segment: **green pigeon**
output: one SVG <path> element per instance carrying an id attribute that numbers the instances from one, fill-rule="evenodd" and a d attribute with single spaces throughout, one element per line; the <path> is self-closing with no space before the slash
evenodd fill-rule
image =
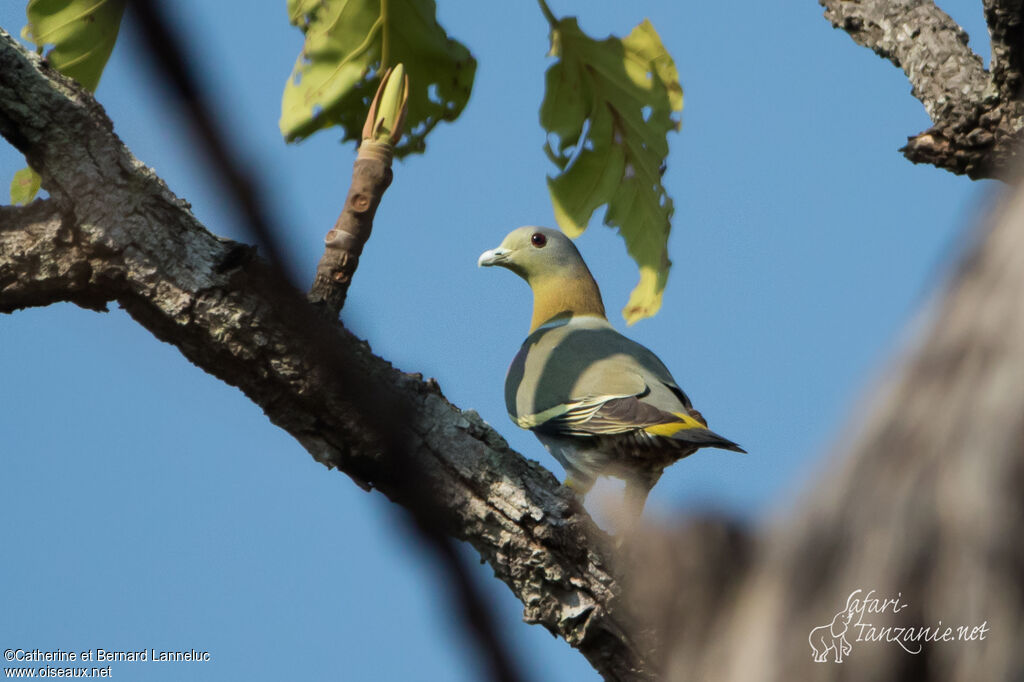
<path id="1" fill-rule="evenodd" d="M 708 429 L 707 423 L 655 353 L 616 331 L 608 321 L 598 286 L 573 242 L 560 231 L 527 225 L 510 232 L 498 247 L 482 253 L 477 264 L 507 268 L 527 281 L 535 297 L 530 332 L 510 365 L 505 382 L 505 401 L 510 418 L 520 427 L 531 430 L 566 471 L 566 484 L 582 500 L 599 476 L 614 476 L 626 480 L 626 504 L 632 513 L 639 516 L 649 493 L 667 466 L 705 446 L 746 452 L 735 443 Z"/>

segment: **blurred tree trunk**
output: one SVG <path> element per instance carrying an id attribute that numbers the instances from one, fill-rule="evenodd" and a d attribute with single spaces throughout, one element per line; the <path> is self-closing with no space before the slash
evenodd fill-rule
<path id="1" fill-rule="evenodd" d="M 653 655 L 672 680 L 794 680 L 823 679 L 1024 680 L 1024 361 L 1024 184 L 1010 190 L 978 231 L 949 283 L 915 324 L 916 338 L 850 419 L 842 451 L 832 459 L 832 467 L 787 514 L 753 533 L 720 519 L 700 519 L 670 533 L 674 542 L 664 542 L 664 532 L 653 532 L 637 546 L 627 586 L 657 636 Z M 903 70 L 934 124 L 900 150 L 910 159 L 974 177 L 1019 178 L 1024 128 L 1024 1 L 983 0 L 992 50 L 991 69 L 968 46 L 966 33 L 931 0 L 819 0 L 831 24 Z"/>
<path id="2" fill-rule="evenodd" d="M 1007 196 L 962 260 L 947 288 L 916 324 L 917 339 L 850 419 L 848 445 L 798 505 L 759 533 L 750 548 L 719 522 L 705 522 L 685 528 L 671 547 L 652 542 L 641 551 L 641 565 L 658 567 L 640 580 L 650 594 L 648 609 L 659 611 L 666 647 L 668 678 L 675 680 L 1017 680 L 1024 679 L 1024 364 L 1024 184 Z M 851 650 L 839 664 L 830 650 L 826 662 L 814 662 L 810 639 L 813 628 L 831 624 L 857 589 L 854 600 L 897 598 L 897 605 L 870 604 L 882 613 L 855 610 L 849 623 L 839 622 Z M 894 641 L 858 641 L 858 637 L 913 638 L 926 626 L 939 638 L 948 626 L 955 638 L 960 625 L 975 641 L 904 642 L 910 653 Z M 707 599 L 709 583 L 721 598 Z"/>

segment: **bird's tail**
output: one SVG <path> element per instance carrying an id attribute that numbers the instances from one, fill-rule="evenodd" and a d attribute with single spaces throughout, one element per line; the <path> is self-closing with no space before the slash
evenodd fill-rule
<path id="1" fill-rule="evenodd" d="M 747 452 L 734 442 L 721 436 L 707 428 L 706 422 L 699 412 L 693 411 L 693 414 L 679 413 L 672 413 L 673 419 L 647 427 L 645 431 L 652 435 L 666 437 L 681 444 L 685 443 L 698 447 L 713 447 L 743 453 Z"/>
<path id="2" fill-rule="evenodd" d="M 712 447 L 746 454 L 746 451 L 736 443 L 706 428 L 696 428 L 694 429 L 685 429 L 672 436 L 673 440 L 689 443 L 701 447 Z"/>

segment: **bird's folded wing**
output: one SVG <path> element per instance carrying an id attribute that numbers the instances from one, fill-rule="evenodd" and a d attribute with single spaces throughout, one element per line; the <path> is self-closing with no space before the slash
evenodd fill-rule
<path id="1" fill-rule="evenodd" d="M 667 369 L 652 352 L 609 328 L 566 327 L 544 330 L 526 341 L 509 371 L 506 387 L 506 396 L 510 416 L 520 427 L 539 430 L 555 435 L 578 436 L 596 436 L 622 434 L 657 427 L 653 435 L 672 435 L 681 429 L 700 425 L 692 418 L 695 414 L 687 397 L 678 387 Z"/>
<path id="2" fill-rule="evenodd" d="M 574 425 L 578 425 L 589 421 L 594 415 L 609 400 L 620 396 L 593 396 L 570 400 L 534 414 L 510 415 L 514 422 L 522 428 L 531 429 L 543 426 L 548 430 L 555 431 L 564 431 L 572 429 Z"/>
<path id="3" fill-rule="evenodd" d="M 558 414 L 544 415 L 547 419 L 540 419 L 533 428 L 549 433 L 568 436 L 605 436 L 644 431 L 653 436 L 671 437 L 686 429 L 705 429 L 704 424 L 692 416 L 681 412 L 668 412 L 643 401 L 641 396 L 605 396 L 588 398 L 561 406 L 562 410 Z"/>

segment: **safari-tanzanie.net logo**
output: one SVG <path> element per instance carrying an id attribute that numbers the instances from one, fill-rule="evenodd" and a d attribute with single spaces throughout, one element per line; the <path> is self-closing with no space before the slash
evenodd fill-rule
<path id="1" fill-rule="evenodd" d="M 842 663 L 845 656 L 851 655 L 854 643 L 866 642 L 896 644 L 910 654 L 919 654 L 926 642 L 980 641 L 985 639 L 989 632 L 987 620 L 978 625 L 944 625 L 940 619 L 935 626 L 905 626 L 874 624 L 881 614 L 898 614 L 909 605 L 902 600 L 902 593 L 897 593 L 896 597 L 883 598 L 876 595 L 875 590 L 870 590 L 865 594 L 863 589 L 857 589 L 850 594 L 843 609 L 836 613 L 831 622 L 812 629 L 808 638 L 814 662 L 829 662 Z"/>

